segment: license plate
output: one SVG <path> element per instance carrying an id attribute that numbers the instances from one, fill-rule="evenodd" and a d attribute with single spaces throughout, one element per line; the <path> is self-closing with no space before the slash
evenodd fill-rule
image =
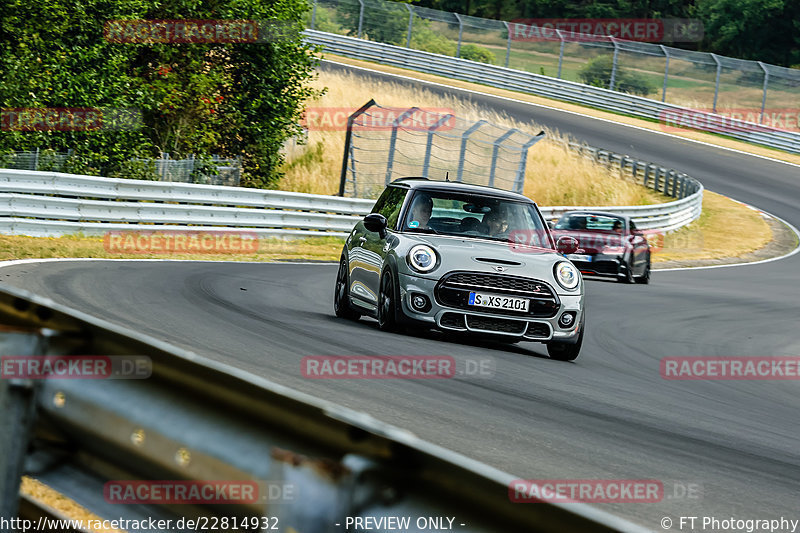
<path id="1" fill-rule="evenodd" d="M 587 262 L 591 262 L 592 260 L 592 256 L 590 255 L 574 254 L 569 254 L 568 253 L 567 258 L 574 261 Z"/>
<path id="2" fill-rule="evenodd" d="M 470 292 L 468 304 L 472 306 L 483 307 L 513 311 L 526 312 L 529 310 L 529 305 L 530 301 L 527 299 L 486 294 L 484 293 Z"/>

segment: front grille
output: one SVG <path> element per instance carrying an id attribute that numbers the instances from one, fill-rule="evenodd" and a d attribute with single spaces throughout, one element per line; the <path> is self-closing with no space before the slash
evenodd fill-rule
<path id="1" fill-rule="evenodd" d="M 448 312 L 443 314 L 440 320 L 440 326 L 447 328 L 465 330 L 464 314 Z"/>
<path id="2" fill-rule="evenodd" d="M 481 312 L 491 314 L 514 315 L 523 318 L 549 318 L 555 316 L 560 306 L 560 302 L 555 293 L 547 283 L 534 279 L 498 274 L 466 272 L 454 272 L 444 276 L 438 283 L 434 294 L 438 302 L 447 307 Z M 519 312 L 481 307 L 469 306 L 469 293 L 475 291 L 499 295 L 520 297 L 530 299 L 530 306 L 528 312 Z"/>
<path id="3" fill-rule="evenodd" d="M 542 282 L 528 278 L 480 273 L 457 272 L 447 277 L 444 283 L 448 286 L 457 286 L 468 287 L 472 290 L 491 290 L 506 294 L 512 294 L 522 296 L 544 298 L 552 298 L 553 294 L 547 285 Z"/>
<path id="4" fill-rule="evenodd" d="M 508 320 L 500 318 L 480 316 L 471 315 L 467 315 L 467 324 L 470 329 L 494 332 L 514 334 L 522 334 L 526 328 L 526 323 L 521 321 Z"/>
<path id="5" fill-rule="evenodd" d="M 536 338 L 549 338 L 551 334 L 549 325 L 545 323 L 537 322 L 529 322 L 527 330 L 525 333 L 525 337 Z"/>

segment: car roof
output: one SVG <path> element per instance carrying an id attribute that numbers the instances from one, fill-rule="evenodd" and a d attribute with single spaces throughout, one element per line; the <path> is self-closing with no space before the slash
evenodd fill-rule
<path id="1" fill-rule="evenodd" d="M 584 215 L 605 216 L 619 218 L 626 220 L 629 218 L 627 215 L 622 214 L 603 211 L 587 210 L 575 210 L 571 211 L 567 211 L 560 216 L 575 215 Z"/>
<path id="2" fill-rule="evenodd" d="M 422 177 L 406 177 L 393 180 L 390 185 L 406 186 L 413 190 L 452 191 L 484 195 L 489 195 L 494 197 L 511 199 L 521 201 L 532 202 L 531 199 L 523 195 L 502 189 L 492 187 L 449 181 L 444 181 L 432 180 Z"/>

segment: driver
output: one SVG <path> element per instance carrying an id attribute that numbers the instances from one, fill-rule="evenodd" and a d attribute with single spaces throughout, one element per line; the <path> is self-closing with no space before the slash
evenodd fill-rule
<path id="1" fill-rule="evenodd" d="M 419 193 L 415 198 L 409 212 L 408 219 L 408 228 L 428 228 L 428 223 L 432 214 L 433 204 L 432 198 L 427 193 Z"/>
<path id="2" fill-rule="evenodd" d="M 504 234 L 508 229 L 509 223 L 506 215 L 503 209 L 498 206 L 485 216 L 483 221 L 486 225 L 488 229 L 488 234 L 492 236 L 496 236 Z"/>

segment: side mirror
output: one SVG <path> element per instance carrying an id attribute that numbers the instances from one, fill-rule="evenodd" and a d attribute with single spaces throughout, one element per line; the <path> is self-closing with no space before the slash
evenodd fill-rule
<path id="1" fill-rule="evenodd" d="M 555 223 L 551 220 L 547 220 L 546 222 L 549 229 L 552 230 L 554 229 L 555 225 Z"/>
<path id="2" fill-rule="evenodd" d="M 556 244 L 556 248 L 559 253 L 564 254 L 571 254 L 576 252 L 579 246 L 579 241 L 573 237 L 567 236 L 562 236 L 557 240 Z"/>
<path id="3" fill-rule="evenodd" d="M 378 233 L 381 238 L 386 237 L 387 222 L 386 218 L 382 215 L 378 213 L 373 213 L 368 215 L 364 219 L 364 226 L 368 231 Z"/>

